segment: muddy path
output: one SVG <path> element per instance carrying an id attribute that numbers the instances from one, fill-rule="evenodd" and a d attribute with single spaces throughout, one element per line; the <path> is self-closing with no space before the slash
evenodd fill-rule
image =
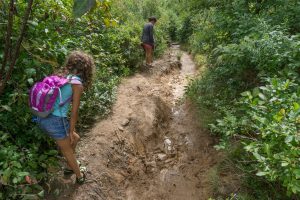
<path id="1" fill-rule="evenodd" d="M 153 200 L 172 200 L 176 199 L 193 200 L 206 200 L 214 194 L 209 178 L 209 171 L 218 161 L 219 154 L 213 149 L 214 140 L 201 126 L 193 106 L 184 97 L 184 89 L 188 82 L 196 73 L 195 65 L 188 54 L 180 51 L 179 46 L 173 46 L 163 57 L 154 63 L 154 68 L 142 72 L 123 80 L 118 89 L 116 102 L 110 115 L 104 120 L 98 122 L 90 132 L 81 141 L 78 149 L 79 159 L 88 168 L 87 183 L 81 186 L 73 185 L 74 177 L 64 178 L 57 182 L 55 188 L 51 188 L 51 193 L 57 193 L 47 199 L 100 200 L 104 199 Z M 179 62 L 178 55 L 182 55 Z"/>

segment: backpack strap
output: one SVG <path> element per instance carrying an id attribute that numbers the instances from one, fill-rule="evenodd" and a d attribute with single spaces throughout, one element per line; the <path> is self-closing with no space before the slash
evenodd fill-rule
<path id="1" fill-rule="evenodd" d="M 82 85 L 82 82 L 80 78 L 76 76 L 72 75 L 68 75 L 66 78 L 67 78 L 70 84 L 78 85 Z M 58 88 L 59 90 L 60 99 L 60 103 L 59 105 L 60 107 L 67 103 L 68 101 L 69 103 L 72 99 L 72 96 L 71 96 L 63 102 L 62 101 L 62 97 L 60 88 Z"/>
<path id="2" fill-rule="evenodd" d="M 69 82 L 70 83 L 76 85 L 82 85 L 82 81 L 78 76 L 72 75 L 68 75 L 67 78 Z"/>

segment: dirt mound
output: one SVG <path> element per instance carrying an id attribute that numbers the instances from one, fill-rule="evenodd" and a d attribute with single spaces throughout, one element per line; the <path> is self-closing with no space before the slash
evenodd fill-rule
<path id="1" fill-rule="evenodd" d="M 195 74 L 195 68 L 189 56 L 185 52 L 182 56 L 184 66 L 178 61 L 179 47 L 174 47 L 161 58 L 154 63 L 154 68 L 149 69 L 123 80 L 117 91 L 117 99 L 110 116 L 96 124 L 94 128 L 88 133 L 80 144 L 79 151 L 79 158 L 88 169 L 87 183 L 79 187 L 71 184 L 74 179 L 63 179 L 69 182 L 65 184 L 60 180 L 63 185 L 52 190 L 52 195 L 47 199 L 127 199 L 131 200 L 162 199 L 208 199 L 212 192 L 208 175 L 211 168 L 215 165 L 218 155 L 213 148 L 214 141 L 199 124 L 193 107 L 187 102 L 182 97 L 189 78 Z M 61 190 L 57 196 L 53 194 L 56 189 Z"/>
<path id="2" fill-rule="evenodd" d="M 138 155 L 146 157 L 154 151 L 155 149 L 160 148 L 159 142 L 165 134 L 166 128 L 168 127 L 171 111 L 169 107 L 157 96 L 154 96 L 137 102 L 133 110 L 134 111 L 129 124 L 128 130 L 131 134 L 132 138 L 132 142 Z"/>

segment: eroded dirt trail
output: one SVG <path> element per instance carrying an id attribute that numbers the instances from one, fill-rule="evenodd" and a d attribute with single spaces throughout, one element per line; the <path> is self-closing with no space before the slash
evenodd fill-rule
<path id="1" fill-rule="evenodd" d="M 194 76 L 196 72 L 194 64 L 188 54 L 182 52 L 181 61 L 176 61 L 180 51 L 178 46 L 174 46 L 162 58 L 154 63 L 154 68 L 123 80 L 122 84 L 118 87 L 117 99 L 112 112 L 108 118 L 98 123 L 94 127 L 80 143 L 79 150 L 79 158 L 88 169 L 87 183 L 79 187 L 72 186 L 70 179 L 63 184 L 64 192 L 56 199 L 72 199 L 76 200 L 91 199 L 97 199 L 160 200 L 164 199 L 172 200 L 176 199 L 185 200 L 206 200 L 213 194 L 208 179 L 208 171 L 216 163 L 218 156 L 213 147 L 213 140 L 200 125 L 193 106 L 184 98 L 184 89 L 188 82 L 188 79 Z"/>

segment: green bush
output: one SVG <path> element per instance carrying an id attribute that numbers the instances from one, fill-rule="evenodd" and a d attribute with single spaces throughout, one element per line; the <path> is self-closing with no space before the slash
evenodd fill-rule
<path id="1" fill-rule="evenodd" d="M 289 193 L 300 193 L 300 180 L 299 159 L 300 151 L 299 146 L 300 138 L 299 134 L 300 110 L 299 101 L 300 103 L 300 92 L 298 83 L 292 80 L 276 78 L 266 79 L 267 85 L 255 88 L 251 91 L 242 92 L 242 96 L 236 106 L 240 109 L 232 113 L 228 112 L 224 118 L 219 120 L 212 127 L 213 131 L 221 134 L 227 141 L 229 136 L 238 138 L 244 149 L 252 155 L 251 159 L 255 161 L 251 164 L 251 168 L 256 171 L 256 176 L 264 176 L 272 182 L 277 181 L 281 182 L 284 187 L 286 187 Z M 218 148 L 224 148 L 225 146 L 219 145 Z"/>
<path id="2" fill-rule="evenodd" d="M 282 70 L 296 70 L 299 66 L 299 40 L 297 36 L 293 37 L 289 37 L 280 31 L 274 31 L 263 35 L 258 39 L 251 37 L 245 37 L 237 44 L 229 44 L 225 46 L 220 46 L 215 49 L 214 50 L 210 58 L 209 69 L 203 77 L 195 87 L 198 87 L 199 98 L 205 98 L 208 102 L 215 97 L 219 100 L 223 99 L 229 102 L 236 98 L 242 91 L 252 88 L 260 84 L 260 77 L 271 76 Z"/>
<path id="3" fill-rule="evenodd" d="M 235 139 L 243 146 L 246 153 L 240 156 L 239 159 L 248 160 L 251 165 L 242 167 L 251 174 L 254 170 L 263 179 L 273 183 L 278 183 L 285 188 L 289 194 L 294 193 L 299 195 L 298 154 L 298 106 L 299 102 L 298 95 L 298 76 L 300 63 L 299 38 L 299 25 L 297 21 L 299 13 L 299 2 L 295 0 L 258 1 L 252 0 L 215 1 L 202 0 L 185 2 L 184 11 L 179 17 L 182 21 L 181 26 L 185 27 L 184 20 L 190 20 L 189 27 L 193 29 L 187 34 L 190 51 L 194 54 L 207 54 L 206 70 L 196 79 L 190 83 L 187 89 L 188 96 L 196 102 L 200 110 L 211 111 L 210 121 L 213 132 L 219 133 L 221 137 L 219 148 L 231 149 L 231 140 Z M 178 34 L 184 35 L 184 32 L 178 31 Z M 176 6 L 182 8 L 183 4 Z M 186 14 L 192 12 L 192 16 Z M 240 98 L 241 93 L 245 96 Z"/>

